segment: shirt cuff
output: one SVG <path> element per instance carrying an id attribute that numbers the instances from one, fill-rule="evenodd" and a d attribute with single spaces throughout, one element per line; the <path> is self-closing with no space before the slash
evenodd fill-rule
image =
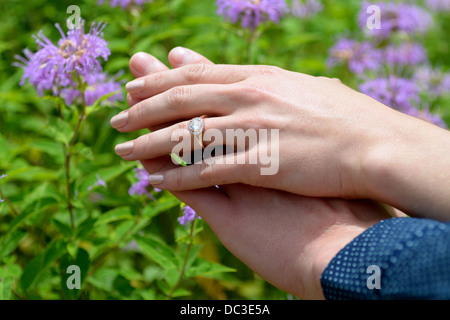
<path id="1" fill-rule="evenodd" d="M 327 267 L 321 277 L 321 285 L 326 299 L 335 300 L 367 300 L 394 299 L 450 299 L 450 225 L 429 219 L 403 218 L 391 218 L 380 222 L 362 233 L 336 255 Z"/>

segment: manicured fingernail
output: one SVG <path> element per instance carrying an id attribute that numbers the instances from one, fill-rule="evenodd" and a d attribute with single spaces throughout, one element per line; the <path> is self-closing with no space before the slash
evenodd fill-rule
<path id="1" fill-rule="evenodd" d="M 140 52 L 133 55 L 132 60 L 130 67 L 137 73 L 142 75 L 146 75 L 154 72 L 166 70 L 166 66 L 159 61 L 159 60 L 148 54 L 143 52 Z"/>
<path id="2" fill-rule="evenodd" d="M 149 175 L 149 176 L 148 180 L 151 185 L 157 185 L 162 183 L 164 179 L 163 175 L 160 175 L 157 174 L 153 175 Z"/>
<path id="3" fill-rule="evenodd" d="M 134 92 L 139 91 L 144 87 L 145 81 L 142 79 L 138 79 L 127 83 L 126 86 L 126 90 L 129 92 Z"/>
<path id="4" fill-rule="evenodd" d="M 112 118 L 110 122 L 111 126 L 115 128 L 120 128 L 126 125 L 128 121 L 128 110 L 125 110 L 120 113 Z"/>
<path id="5" fill-rule="evenodd" d="M 116 145 L 115 150 L 116 154 L 122 156 L 130 154 L 134 146 L 134 142 L 133 141 L 129 141 L 118 145 Z"/>
<path id="6" fill-rule="evenodd" d="M 192 52 L 192 51 L 182 47 L 177 47 L 173 49 L 171 53 L 171 57 L 177 65 L 178 64 L 187 64 L 191 62 L 189 61 L 192 61 L 194 56 Z"/>

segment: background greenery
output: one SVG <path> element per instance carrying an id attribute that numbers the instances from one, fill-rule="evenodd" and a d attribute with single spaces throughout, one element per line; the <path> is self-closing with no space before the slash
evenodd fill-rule
<path id="1" fill-rule="evenodd" d="M 154 299 L 177 298 L 204 299 L 287 299 L 292 297 L 268 284 L 252 272 L 225 249 L 204 222 L 197 219 L 193 238 L 190 229 L 179 225 L 176 220 L 180 213 L 180 202 L 168 193 L 154 193 L 156 202 L 146 197 L 128 196 L 128 189 L 135 181 L 133 169 L 137 163 L 126 163 L 113 153 L 116 144 L 136 137 L 143 132 L 120 134 L 109 126 L 109 119 L 127 106 L 124 102 L 101 108 L 91 113 L 78 139 L 72 172 L 73 183 L 79 191 L 75 203 L 75 229 L 71 228 L 65 195 L 62 140 L 66 138 L 68 129 L 52 120 L 57 113 L 57 102 L 50 98 L 39 98 L 31 85 L 19 86 L 23 71 L 10 65 L 26 46 L 35 52 L 36 46 L 31 35 L 42 29 L 45 35 L 55 43 L 61 37 L 53 24 L 58 23 L 66 30 L 67 6 L 77 4 L 88 27 L 94 21 L 108 22 L 104 32 L 112 54 L 103 69 L 114 75 L 122 70 L 121 80 L 129 82 L 128 60 L 134 52 L 147 51 L 167 64 L 167 54 L 174 46 L 184 46 L 196 50 L 217 63 L 246 63 L 247 44 L 240 29 L 224 22 L 216 13 L 215 0 L 157 0 L 139 10 L 123 10 L 106 5 L 98 6 L 96 0 L 73 1 L 47 0 L 2 0 L 0 6 L 0 172 L 9 176 L 0 181 L 0 189 L 6 201 L 0 204 L 0 299 Z M 362 1 L 352 0 L 340 1 L 326 0 L 324 11 L 310 19 L 286 18 L 278 25 L 269 25 L 256 43 L 255 58 L 258 63 L 274 65 L 294 71 L 340 78 L 350 86 L 357 87 L 356 79 L 342 69 L 326 70 L 327 51 L 341 35 L 359 36 L 356 16 Z M 423 40 L 432 63 L 448 70 L 450 63 L 447 33 L 450 28 L 449 15 L 441 14 L 435 27 Z M 83 275 L 82 290 L 68 290 L 65 285 L 67 265 L 79 264 Z M 98 186 L 88 190 L 96 181 L 96 173 L 106 181 L 107 187 Z M 180 282 L 180 271 L 184 265 L 185 272 Z"/>

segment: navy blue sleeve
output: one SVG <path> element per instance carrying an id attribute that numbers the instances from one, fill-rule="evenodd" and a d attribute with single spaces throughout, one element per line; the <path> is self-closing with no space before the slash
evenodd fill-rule
<path id="1" fill-rule="evenodd" d="M 393 218 L 384 220 L 368 229 L 356 238 L 338 253 L 326 268 L 321 277 L 321 284 L 326 299 L 335 300 L 346 300 L 415 299 L 450 299 L 450 223 L 442 223 L 434 220 L 410 218 Z"/>

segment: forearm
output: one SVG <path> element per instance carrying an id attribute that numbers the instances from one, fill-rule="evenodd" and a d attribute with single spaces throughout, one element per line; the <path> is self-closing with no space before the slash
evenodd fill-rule
<path id="1" fill-rule="evenodd" d="M 445 221 L 450 221 L 450 132 L 429 124 L 423 121 L 395 112 L 383 126 L 384 133 L 379 135 L 373 146 L 368 152 L 362 168 L 363 181 L 367 187 L 367 191 L 371 198 L 388 204 L 399 209 L 412 216 L 420 216 Z"/>

